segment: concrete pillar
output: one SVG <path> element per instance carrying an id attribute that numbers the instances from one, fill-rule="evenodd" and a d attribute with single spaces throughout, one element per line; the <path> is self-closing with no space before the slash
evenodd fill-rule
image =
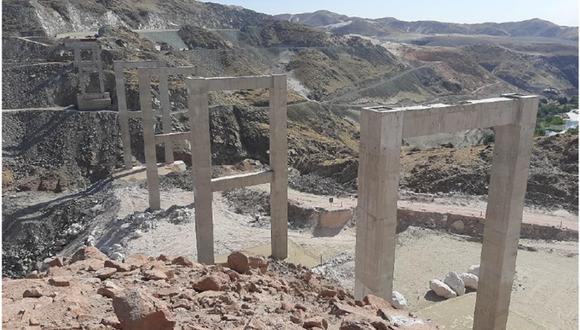
<path id="1" fill-rule="evenodd" d="M 115 64 L 114 66 L 116 90 L 118 109 L 119 122 L 123 147 L 124 164 L 126 169 L 132 169 L 132 161 L 130 135 L 129 118 L 126 100 L 125 81 L 123 69 L 123 66 L 119 64 Z"/>
<path id="2" fill-rule="evenodd" d="M 147 182 L 149 197 L 149 205 L 152 210 L 160 209 L 160 202 L 159 181 L 157 165 L 155 134 L 154 128 L 155 122 L 152 106 L 151 89 L 151 78 L 147 71 L 138 68 L 139 94 L 140 106 L 142 113 L 143 136 L 145 153 Z"/>
<path id="3" fill-rule="evenodd" d="M 93 61 L 96 66 L 98 71 L 99 89 L 100 93 L 104 93 L 105 92 L 104 81 L 104 74 L 102 66 L 101 54 L 102 50 L 101 50 L 100 46 L 97 45 L 96 47 L 92 49 L 94 55 L 93 60 Z"/>
<path id="4" fill-rule="evenodd" d="M 159 68 L 159 86 L 160 108 L 162 115 L 162 125 L 163 133 L 171 133 L 172 129 L 170 107 L 169 91 L 168 84 L 168 72 L 167 68 Z M 174 163 L 173 147 L 173 143 L 171 140 L 167 140 L 164 144 L 165 156 L 165 162 L 169 164 Z"/>
<path id="5" fill-rule="evenodd" d="M 360 121 L 360 129 L 361 135 L 359 153 L 357 218 L 356 225 L 355 289 L 355 298 L 359 299 L 367 294 L 371 293 L 390 301 L 392 297 L 392 289 L 395 255 L 395 244 L 397 221 L 397 211 L 398 189 L 400 173 L 400 151 L 402 138 L 403 118 L 403 112 L 380 112 L 372 110 L 362 110 Z"/>
<path id="6" fill-rule="evenodd" d="M 213 227 L 211 174 L 211 161 L 209 121 L 208 94 L 208 84 L 206 79 L 193 79 L 187 78 L 189 116 L 191 132 L 192 175 L 193 173 L 194 187 L 195 225 L 196 233 L 197 251 L 198 261 L 205 264 L 214 264 L 214 250 Z"/>
<path id="7" fill-rule="evenodd" d="M 270 128 L 270 149 L 269 147 L 270 166 L 273 171 L 273 177 L 270 186 L 271 234 L 271 246 L 272 256 L 277 258 L 284 259 L 287 257 L 288 233 L 287 197 L 288 179 L 287 128 L 287 83 L 285 75 L 274 75 L 272 78 L 272 87 L 270 90 L 270 110 L 269 114 Z"/>
<path id="8" fill-rule="evenodd" d="M 506 329 L 509 312 L 509 306 L 515 268 L 519 236 L 522 218 L 524 197 L 526 190 L 529 169 L 529 165 L 538 103 L 538 97 L 520 97 L 519 102 L 519 108 L 518 117 L 515 124 L 495 127 L 495 141 L 493 163 L 484 231 L 484 236 L 481 257 L 480 277 L 477 294 L 473 330 L 493 330 Z"/>

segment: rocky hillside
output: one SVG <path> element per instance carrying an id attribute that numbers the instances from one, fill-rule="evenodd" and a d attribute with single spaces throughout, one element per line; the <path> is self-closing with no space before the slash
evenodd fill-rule
<path id="1" fill-rule="evenodd" d="M 495 36 L 524 37 L 539 37 L 558 38 L 574 40 L 578 40 L 578 33 L 577 28 L 557 25 L 548 21 L 537 18 L 519 22 L 469 24 L 462 24 L 431 21 L 415 21 L 411 22 L 398 20 L 395 18 L 389 17 L 374 19 L 368 19 L 337 14 L 326 10 L 321 10 L 312 13 L 292 14 L 282 14 L 274 16 L 279 19 L 322 28 L 343 34 L 353 33 L 367 35 L 382 36 L 399 33 L 440 34 L 486 35 Z"/>
<path id="2" fill-rule="evenodd" d="M 139 255 L 130 256 L 123 260 L 111 260 L 94 247 L 84 247 L 68 258 L 57 257 L 46 260 L 43 271 L 29 274 L 26 279 L 17 280 L 3 279 L 3 296 L 2 327 L 11 329 L 33 327 L 47 328 L 58 327 L 112 329 L 269 329 L 273 328 L 296 329 L 436 329 L 432 323 L 419 319 L 402 310 L 398 310 L 379 297 L 368 295 L 360 301 L 354 299 L 350 293 L 334 283 L 329 282 L 305 268 L 233 252 L 225 265 L 207 266 L 193 262 L 186 257 L 171 257 L 162 255 L 156 258 Z"/>

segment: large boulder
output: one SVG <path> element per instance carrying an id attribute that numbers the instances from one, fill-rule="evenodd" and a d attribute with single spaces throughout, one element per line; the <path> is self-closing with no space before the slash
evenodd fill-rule
<path id="1" fill-rule="evenodd" d="M 458 296 L 465 294 L 465 284 L 461 278 L 459 276 L 457 272 L 450 272 L 445 276 L 444 281 L 444 283 L 448 285 L 453 291 L 455 291 Z"/>
<path id="2" fill-rule="evenodd" d="M 391 305 L 397 309 L 406 309 L 408 306 L 407 302 L 405 298 L 402 294 L 397 291 L 393 291 L 392 294 Z"/>
<path id="3" fill-rule="evenodd" d="M 459 273 L 459 277 L 463 280 L 465 287 L 470 289 L 477 290 L 478 286 L 478 276 L 471 273 Z"/>
<path id="4" fill-rule="evenodd" d="M 268 264 L 266 260 L 262 257 L 252 256 L 247 255 L 242 252 L 236 251 L 229 255 L 227 261 L 228 267 L 242 274 L 248 273 L 250 269 L 259 269 L 263 274 L 266 271 Z"/>
<path id="5" fill-rule="evenodd" d="M 104 261 L 109 259 L 105 254 L 101 252 L 98 248 L 90 246 L 85 246 L 76 251 L 73 255 L 70 260 L 70 264 L 74 263 L 78 261 L 92 259 L 102 260 Z"/>
<path id="6" fill-rule="evenodd" d="M 467 272 L 473 274 L 477 276 L 479 276 L 480 265 L 478 264 L 476 265 L 472 265 L 469 267 Z"/>
<path id="7" fill-rule="evenodd" d="M 174 329 L 176 323 L 172 315 L 163 303 L 142 291 L 138 289 L 124 290 L 121 294 L 113 298 L 113 308 L 123 330 L 129 330 L 154 329 L 161 330 L 169 330 Z"/>
<path id="8" fill-rule="evenodd" d="M 448 285 L 441 281 L 437 279 L 432 279 L 429 284 L 430 284 L 430 289 L 438 296 L 447 299 L 457 297 L 457 296 L 456 292 L 451 289 Z"/>

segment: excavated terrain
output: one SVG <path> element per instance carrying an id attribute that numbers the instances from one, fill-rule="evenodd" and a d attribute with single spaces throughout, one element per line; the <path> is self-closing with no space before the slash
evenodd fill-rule
<path id="1" fill-rule="evenodd" d="M 47 261 L 44 272 L 36 272 L 21 280 L 3 280 L 3 327 L 12 329 L 32 326 L 41 328 L 140 329 L 147 327 L 159 329 L 266 329 L 276 328 L 293 329 L 313 328 L 338 329 L 436 329 L 432 323 L 419 319 L 402 310 L 397 310 L 383 299 L 370 295 L 357 302 L 348 291 L 305 268 L 237 253 L 230 255 L 225 265 L 207 266 L 193 262 L 189 258 L 161 255 L 157 258 L 140 255 L 129 256 L 123 261 L 110 260 L 96 248 L 85 247 L 76 252 L 70 259 L 54 258 Z"/>

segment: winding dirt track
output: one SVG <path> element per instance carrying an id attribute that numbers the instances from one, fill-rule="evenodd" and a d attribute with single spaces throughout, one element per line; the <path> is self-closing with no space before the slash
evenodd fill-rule
<path id="1" fill-rule="evenodd" d="M 471 201 L 463 203 L 459 205 L 450 198 L 439 198 L 432 202 L 423 202 L 407 200 L 398 200 L 398 208 L 408 210 L 426 212 L 443 213 L 447 213 L 465 216 L 485 218 L 486 209 L 486 203 L 479 201 Z M 578 230 L 578 216 L 562 210 L 550 213 L 545 211 L 526 207 L 524 209 L 523 222 L 531 224 Z M 306 207 L 322 207 L 329 210 L 333 210 L 349 208 L 355 208 L 357 203 L 356 198 L 352 197 L 340 198 L 338 197 L 309 194 L 290 189 L 288 190 L 288 198 Z M 267 186 L 258 186 L 254 189 L 268 190 L 270 188 Z M 328 202 L 331 197 L 333 198 L 333 203 Z"/>

